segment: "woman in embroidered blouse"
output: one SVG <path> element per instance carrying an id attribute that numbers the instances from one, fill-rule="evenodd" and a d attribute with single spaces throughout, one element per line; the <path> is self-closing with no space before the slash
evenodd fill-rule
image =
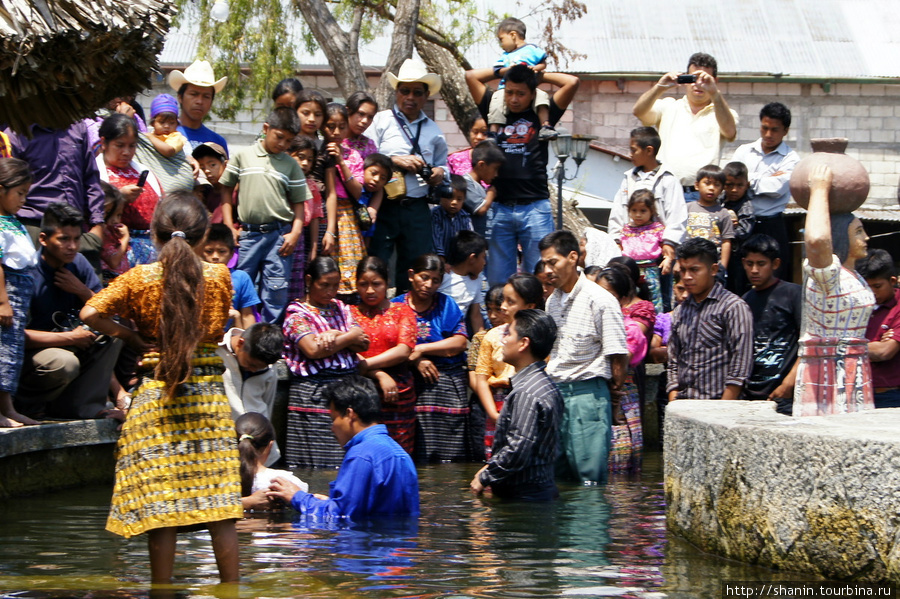
<path id="1" fill-rule="evenodd" d="M 799 353 L 800 357 L 794 394 L 793 416 L 806 416 L 853 412 L 875 408 L 865 332 L 875 301 L 870 288 L 854 269 L 856 260 L 866 257 L 868 238 L 859 219 L 852 214 L 829 214 L 829 194 L 833 175 L 829 167 L 818 164 L 809 174 L 810 196 L 804 233 L 807 256 L 803 271 L 807 275 Z"/>
<path id="2" fill-rule="evenodd" d="M 361 304 L 350 308 L 352 316 L 370 339 L 369 349 L 361 354 L 364 359 L 364 373 L 377 382 L 381 393 L 381 422 L 385 424 L 391 437 L 409 453 L 413 454 L 416 422 L 416 397 L 413 378 L 408 366 L 408 358 L 416 344 L 417 329 L 416 316 L 407 304 L 391 303 L 387 298 L 388 280 L 387 265 L 378 257 L 370 256 L 359 262 L 356 273 L 356 284 Z"/>
<path id="3" fill-rule="evenodd" d="M 113 280 L 110 286 L 88 300 L 80 315 L 85 324 L 105 334 L 120 338 L 142 356 L 143 375 L 119 437 L 116 476 L 107 530 L 127 538 L 147 531 L 153 584 L 168 584 L 172 579 L 178 527 L 204 525 L 209 529 L 222 582 L 235 582 L 239 576 L 238 540 L 234 520 L 242 517 L 238 452 L 231 412 L 221 377 L 225 367 L 215 351 L 228 315 L 232 292 L 230 273 L 225 265 L 201 262 L 194 249 L 205 239 L 209 218 L 207 210 L 189 191 L 172 193 L 159 204 L 152 221 L 153 236 L 160 248 L 159 262 L 135 267 Z M 134 331 L 112 320 L 117 315 L 136 324 Z M 161 352 L 151 353 L 155 344 Z"/>
<path id="4" fill-rule="evenodd" d="M 133 118 L 117 113 L 106 118 L 101 125 L 99 131 L 102 151 L 96 158 L 101 178 L 120 190 L 126 201 L 121 220 L 128 228 L 131 239 L 127 256 L 130 266 L 149 263 L 157 260 L 157 252 L 151 239 L 150 226 L 152 217 L 163 191 L 157 177 L 145 167 L 134 160 L 138 132 Z M 137 185 L 141 174 L 145 171 L 149 172 L 145 184 L 141 187 Z"/>
<path id="5" fill-rule="evenodd" d="M 348 131 L 347 136 L 341 144 L 348 148 L 357 151 L 363 160 L 369 155 L 378 151 L 374 141 L 363 134 L 371 124 L 374 117 L 378 110 L 377 101 L 368 93 L 361 90 L 350 95 L 345 103 L 348 115 Z"/>
<path id="6" fill-rule="evenodd" d="M 344 451 L 332 434 L 330 412 L 322 396 L 323 389 L 331 383 L 358 372 L 360 361 L 356 353 L 366 351 L 370 345 L 368 337 L 355 321 L 348 306 L 335 298 L 341 280 L 337 262 L 329 256 L 320 256 L 309 263 L 306 274 L 306 297 L 303 302 L 295 301 L 288 306 L 283 328 L 285 339 L 284 357 L 293 376 L 290 384 L 287 423 L 287 441 L 284 454 L 289 467 L 338 467 L 342 462 Z"/>
<path id="7" fill-rule="evenodd" d="M 417 316 L 417 344 L 409 358 L 409 362 L 414 371 L 416 383 L 418 427 L 414 450 L 418 459 L 430 461 L 460 461 L 468 459 L 469 453 L 467 447 L 470 409 L 468 403 L 468 377 L 465 354 L 467 343 L 465 318 L 458 305 L 448 296 L 438 291 L 445 271 L 443 259 L 434 254 L 425 254 L 416 258 L 409 272 L 411 291 L 394 298 L 393 302 L 407 304 Z"/>

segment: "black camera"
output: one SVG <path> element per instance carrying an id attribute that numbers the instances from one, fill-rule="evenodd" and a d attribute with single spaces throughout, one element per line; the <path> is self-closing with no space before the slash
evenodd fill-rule
<path id="1" fill-rule="evenodd" d="M 426 163 L 422 168 L 420 172 L 422 179 L 427 183 L 431 178 L 433 174 L 433 166 Z"/>
<path id="2" fill-rule="evenodd" d="M 695 83 L 697 78 L 695 74 L 683 74 L 677 76 L 677 80 L 676 80 L 678 84 L 686 84 Z"/>

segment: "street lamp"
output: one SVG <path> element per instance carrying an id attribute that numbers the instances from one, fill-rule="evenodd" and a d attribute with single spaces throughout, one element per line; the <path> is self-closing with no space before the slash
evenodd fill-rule
<path id="1" fill-rule="evenodd" d="M 574 135 L 562 128 L 557 128 L 558 137 L 551 142 L 553 149 L 558 161 L 556 168 L 557 188 L 557 203 L 558 215 L 557 229 L 563 229 L 563 208 L 562 189 L 564 181 L 570 181 L 576 178 L 581 164 L 586 158 L 591 141 L 598 137 L 591 135 Z M 565 162 L 570 156 L 574 159 L 576 166 L 576 172 L 570 177 L 565 176 Z"/>

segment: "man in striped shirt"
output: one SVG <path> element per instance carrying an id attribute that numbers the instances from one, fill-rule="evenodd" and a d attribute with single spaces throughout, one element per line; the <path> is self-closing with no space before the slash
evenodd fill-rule
<path id="1" fill-rule="evenodd" d="M 556 322 L 558 329 L 557 340 L 547 366 L 547 372 L 557 384 L 564 399 L 565 407 L 560 429 L 561 441 L 568 473 L 587 485 L 605 481 L 608 473 L 608 456 L 611 445 L 613 417 L 612 397 L 619 398 L 627 367 L 627 350 L 623 315 L 618 302 L 610 293 L 584 276 L 577 268 L 580 251 L 579 242 L 571 232 L 560 230 L 547 235 L 538 243 L 549 284 L 556 288 L 547 300 L 546 311 Z"/>
<path id="2" fill-rule="evenodd" d="M 718 253 L 714 242 L 701 238 L 693 238 L 684 242 L 676 252 L 683 284 L 690 296 L 673 311 L 669 344 L 668 381 L 667 389 L 670 402 L 679 399 L 737 399 L 745 382 L 751 373 L 753 362 L 753 319 L 749 306 L 738 296 L 726 290 L 716 279 L 718 268 Z"/>
<path id="3" fill-rule="evenodd" d="M 498 420 L 494 439 L 492 456 L 488 464 L 477 473 L 470 485 L 474 493 L 480 494 L 489 486 L 495 496 L 526 501 L 548 501 L 559 495 L 554 480 L 554 463 L 557 458 L 560 421 L 563 409 L 562 397 L 545 370 L 545 359 L 549 354 L 556 340 L 556 324 L 550 316 L 540 310 L 526 309 L 516 313 L 505 334 L 503 342 L 503 360 L 517 370 L 510 380 L 512 389 L 506 399 Z"/>

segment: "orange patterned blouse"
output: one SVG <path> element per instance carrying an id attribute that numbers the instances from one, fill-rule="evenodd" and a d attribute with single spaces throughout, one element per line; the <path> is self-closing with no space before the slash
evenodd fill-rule
<path id="1" fill-rule="evenodd" d="M 149 264 L 136 266 L 114 279 L 107 288 L 90 298 L 87 303 L 105 317 L 116 315 L 135 321 L 139 333 L 146 339 L 158 339 L 158 324 L 161 302 L 163 270 L 159 262 Z M 204 330 L 203 343 L 217 343 L 222 339 L 232 297 L 231 275 L 226 265 L 220 264 L 203 263 L 203 274 L 205 282 L 205 291 L 202 304 L 199 326 Z"/>

